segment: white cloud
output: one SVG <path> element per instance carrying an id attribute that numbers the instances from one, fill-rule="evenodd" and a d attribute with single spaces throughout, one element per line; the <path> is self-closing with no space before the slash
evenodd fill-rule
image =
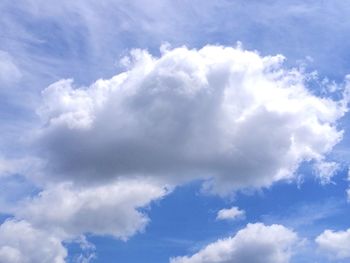
<path id="1" fill-rule="evenodd" d="M 53 262 L 57 263 L 64 262 L 67 253 L 61 242 L 75 242 L 79 243 L 83 252 L 76 260 L 80 262 L 89 262 L 95 258 L 94 247 L 89 244 L 84 235 L 89 233 L 95 235 L 108 235 L 119 239 L 126 240 L 131 236 L 144 230 L 149 220 L 144 210 L 150 203 L 163 197 L 169 190 L 152 182 L 140 179 L 136 180 L 120 180 L 107 184 L 96 186 L 75 186 L 70 183 L 63 183 L 51 185 L 37 195 L 28 197 L 8 208 L 5 212 L 13 214 L 15 219 L 6 221 L 0 227 L 0 263 L 20 263 Z"/>
<path id="2" fill-rule="evenodd" d="M 233 207 L 228 209 L 223 209 L 219 211 L 218 210 L 217 219 L 220 220 L 232 220 L 244 217 L 245 215 L 245 211 L 243 210 L 241 210 L 237 207 Z"/>
<path id="3" fill-rule="evenodd" d="M 321 161 L 314 164 L 314 169 L 317 177 L 318 176 L 319 177 L 322 184 L 326 184 L 331 182 L 332 177 L 336 174 L 339 169 L 340 168 L 338 163 L 334 162 L 327 162 Z"/>
<path id="4" fill-rule="evenodd" d="M 0 263 L 35 263 L 39 262 L 46 263 L 63 263 L 67 253 L 66 249 L 62 246 L 61 240 L 50 234 L 41 230 L 33 228 L 31 224 L 25 221 L 6 220 L 0 227 Z"/>
<path id="5" fill-rule="evenodd" d="M 292 177 L 301 162 L 313 160 L 320 161 L 342 137 L 342 132 L 337 130 L 336 122 L 346 111 L 345 100 L 337 101 L 312 95 L 305 86 L 303 74 L 294 69 L 289 70 L 282 67 L 282 56 L 263 57 L 253 52 L 218 46 L 208 46 L 198 50 L 180 48 L 168 50 L 158 59 L 143 51 L 137 50 L 133 52 L 132 63 L 128 71 L 119 74 L 108 80 L 100 80 L 86 88 L 74 87 L 72 80 L 60 80 L 43 91 L 43 103 L 39 110 L 44 125 L 38 136 L 39 150 L 47 162 L 47 172 L 62 178 L 86 183 L 118 177 L 141 175 L 157 178 L 162 181 L 178 183 L 195 178 L 212 179 L 207 186 L 212 191 L 222 194 L 244 187 L 257 187 L 268 186 L 276 181 Z"/>
<path id="6" fill-rule="evenodd" d="M 26 220 L 36 227 L 47 231 L 51 233 L 55 233 L 63 239 L 78 237 L 87 233 L 98 235 L 108 235 L 125 240 L 127 238 L 144 229 L 149 220 L 146 214 L 138 210 L 149 205 L 151 201 L 156 200 L 164 196 L 168 192 L 165 188 L 140 180 L 129 180 L 127 181 L 119 181 L 102 186 L 80 187 L 75 187 L 70 184 L 61 184 L 50 187 L 46 189 L 33 198 L 29 198 L 16 207 L 12 212 L 18 218 Z"/>
<path id="7" fill-rule="evenodd" d="M 229 263 L 241 262 L 250 263 L 263 263 L 267 262 L 282 263 L 288 263 L 293 253 L 293 249 L 298 243 L 298 238 L 296 233 L 280 225 L 276 225 L 266 226 L 260 223 L 248 224 L 247 227 L 237 232 L 235 236 L 224 239 L 222 239 L 210 244 L 195 254 L 191 256 L 173 258 L 169 261 L 172 263 Z"/>
<path id="8" fill-rule="evenodd" d="M 329 255 L 331 258 L 336 259 L 343 259 L 350 258 L 350 229 L 343 231 L 338 231 L 326 230 L 315 239 L 315 240 L 319 247 L 321 251 Z"/>

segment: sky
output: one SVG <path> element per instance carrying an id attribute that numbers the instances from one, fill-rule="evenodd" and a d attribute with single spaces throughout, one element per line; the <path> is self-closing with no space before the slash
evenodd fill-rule
<path id="1" fill-rule="evenodd" d="M 211 1 L 189 0 L 75 0 L 1 0 L 0 8 L 0 263 L 116 263 L 267 263 L 325 263 L 350 261 L 350 120 L 348 114 L 350 98 L 350 20 L 350 3 L 342 0 L 325 1 L 303 0 L 265 1 L 223 0 Z"/>

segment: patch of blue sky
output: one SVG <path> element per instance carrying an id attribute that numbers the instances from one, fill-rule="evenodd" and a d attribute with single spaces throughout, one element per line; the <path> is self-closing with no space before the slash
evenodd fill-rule
<path id="1" fill-rule="evenodd" d="M 27 198 L 35 196 L 40 192 L 40 189 L 31 182 L 26 179 L 23 175 L 17 174 L 13 174 L 15 175 L 0 177 L 0 221 L 2 224 L 6 219 L 14 217 L 11 214 L 12 209 L 16 207 L 17 204 Z"/>

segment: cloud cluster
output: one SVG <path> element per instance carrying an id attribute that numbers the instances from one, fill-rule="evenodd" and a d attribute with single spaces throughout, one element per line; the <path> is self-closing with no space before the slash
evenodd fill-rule
<path id="1" fill-rule="evenodd" d="M 325 253 L 329 255 L 331 258 L 340 260 L 341 259 L 350 259 L 350 229 L 343 231 L 338 231 L 326 230 L 321 234 L 315 240 L 318 245 L 320 250 Z"/>
<path id="2" fill-rule="evenodd" d="M 264 187 L 282 179 L 291 178 L 302 161 L 323 161 L 324 157 L 342 137 L 342 132 L 337 130 L 336 122 L 347 110 L 345 100 L 336 101 L 315 96 L 306 87 L 304 74 L 294 69 L 284 69 L 282 56 L 263 57 L 256 53 L 236 48 L 216 46 L 207 46 L 199 50 L 191 50 L 184 47 L 171 50 L 163 50 L 163 55 L 157 59 L 145 51 L 135 50 L 130 59 L 124 59 L 129 69 L 107 80 L 99 80 L 88 87 L 74 87 L 72 80 L 60 80 L 43 91 L 43 103 L 38 111 L 44 124 L 37 136 L 38 151 L 46 160 L 46 170 L 52 177 L 79 182 L 107 181 L 111 178 L 140 175 L 174 183 L 200 178 L 211 180 L 207 187 L 212 191 L 222 194 L 244 187 Z"/>
<path id="3" fill-rule="evenodd" d="M 249 224 L 243 229 L 237 232 L 235 236 L 219 240 L 210 244 L 192 256 L 178 257 L 170 260 L 171 263 L 236 263 L 242 262 L 249 263 L 263 263 L 267 262 L 282 263 L 288 263 L 291 257 L 293 248 L 298 244 L 299 240 L 296 233 L 280 225 L 275 225 L 267 226 L 261 223 L 256 223 L 254 224 Z"/>
<path id="4" fill-rule="evenodd" d="M 34 233 L 47 233 L 62 246 L 62 242 L 82 236 L 87 233 L 98 235 L 108 235 L 125 240 L 144 229 L 149 220 L 146 214 L 140 210 L 169 193 L 168 185 L 173 186 L 196 179 L 206 180 L 204 187 L 209 191 L 224 195 L 238 189 L 250 187 L 266 187 L 277 181 L 292 178 L 302 161 L 314 161 L 318 164 L 326 163 L 325 156 L 342 137 L 342 131 L 337 129 L 337 121 L 347 111 L 345 98 L 338 101 L 313 95 L 306 87 L 304 74 L 295 69 L 283 68 L 283 56 L 263 57 L 256 53 L 236 48 L 217 46 L 207 46 L 199 50 L 191 50 L 185 47 L 170 50 L 163 47 L 161 57 L 157 58 L 142 50 L 134 50 L 131 56 L 122 60 L 127 70 L 107 80 L 99 80 L 87 87 L 75 87 L 72 80 L 61 80 L 51 85 L 42 92 L 42 103 L 37 110 L 43 125 L 32 135 L 34 164 L 30 165 L 28 179 L 36 182 L 41 189 L 38 194 L 17 202 L 7 212 L 13 215 L 17 227 L 23 224 Z M 253 251 L 259 250 L 267 261 L 287 262 L 290 256 L 289 248 L 297 238 L 293 232 L 281 226 L 265 226 L 261 224 L 253 224 L 242 230 L 234 237 L 217 242 L 190 258 L 181 258 L 173 260 L 196 260 L 209 253 L 205 262 L 220 262 L 232 256 L 250 259 L 251 253 L 239 244 L 252 244 Z M 244 212 L 233 209 L 219 211 L 218 219 L 233 218 Z M 220 253 L 219 261 L 213 261 L 209 247 L 220 248 L 222 244 L 230 250 Z M 28 248 L 15 246 L 10 252 L 2 245 L 6 257 L 16 257 Z M 2 169 L 4 174 L 11 172 L 15 163 L 3 162 Z M 331 171 L 328 166 L 319 166 L 324 170 Z M 261 235 L 266 238 L 256 240 Z M 61 253 L 60 260 L 66 255 Z M 54 246 L 52 255 L 56 255 Z M 6 227 L 8 220 L 1 227 Z"/>

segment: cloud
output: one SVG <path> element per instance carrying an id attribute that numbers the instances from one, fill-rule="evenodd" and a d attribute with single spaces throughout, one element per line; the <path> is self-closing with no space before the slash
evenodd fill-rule
<path id="1" fill-rule="evenodd" d="M 62 244 L 73 242 L 79 243 L 83 253 L 77 257 L 76 262 L 88 262 L 95 258 L 94 248 L 86 239 L 84 235 L 88 234 L 104 236 L 108 235 L 121 240 L 126 240 L 133 235 L 144 230 L 149 221 L 145 210 L 152 201 L 158 200 L 168 193 L 169 189 L 147 181 L 139 179 L 140 180 L 119 180 L 112 183 L 96 186 L 75 186 L 69 183 L 62 183 L 49 186 L 44 190 L 35 195 L 23 198 L 12 205 L 7 205 L 7 211 L 1 211 L 13 215 L 14 219 L 5 221 L 0 227 L 0 263 L 20 263 L 53 262 L 58 263 L 63 262 L 68 253 Z"/>
<path id="2" fill-rule="evenodd" d="M 256 53 L 235 48 L 218 46 L 207 46 L 199 50 L 190 50 L 185 47 L 165 51 L 161 57 L 157 58 L 142 50 L 133 51 L 128 70 L 106 80 L 99 80 L 88 87 L 75 87 L 72 80 L 61 80 L 51 85 L 42 92 L 43 101 L 38 111 L 44 126 L 38 131 L 36 142 L 39 153 L 46 162 L 46 173 L 51 174 L 50 179 L 69 180 L 86 183 L 107 180 L 118 177 L 145 176 L 172 183 L 179 183 L 196 178 L 208 179 L 207 190 L 222 194 L 241 188 L 270 186 L 275 181 L 292 178 L 298 167 L 304 161 L 320 161 L 342 137 L 342 131 L 336 130 L 337 121 L 347 110 L 345 100 L 336 101 L 315 96 L 306 87 L 304 74 L 294 69 L 287 69 L 282 66 L 283 56 L 263 57 Z"/>
<path id="3" fill-rule="evenodd" d="M 276 225 L 266 226 L 260 222 L 255 224 L 249 224 L 243 229 L 237 232 L 235 236 L 219 240 L 210 244 L 192 256 L 179 257 L 173 258 L 169 261 L 172 263 L 225 263 L 229 262 L 232 263 L 238 262 L 253 263 L 265 262 L 284 263 L 289 262 L 293 252 L 293 247 L 297 245 L 298 241 L 297 234 L 281 225 Z"/>
<path id="4" fill-rule="evenodd" d="M 350 249 L 349 251 L 350 243 L 350 229 L 344 231 L 340 231 L 326 230 L 323 233 L 318 236 L 315 240 L 318 245 L 320 250 L 325 253 L 329 255 L 331 258 L 336 259 L 343 259 L 350 258 Z"/>
<path id="5" fill-rule="evenodd" d="M 125 240 L 129 237 L 144 229 L 149 220 L 146 214 L 138 209 L 144 208 L 149 205 L 152 201 L 159 199 L 167 193 L 166 189 L 146 181 L 138 180 L 124 180 L 101 186 L 79 187 L 75 187 L 70 184 L 65 183 L 49 187 L 33 197 L 26 199 L 11 211 L 18 219 L 26 220 L 36 227 L 57 235 L 64 240 L 78 237 L 87 233 L 98 235 L 106 235 Z"/>
<path id="6" fill-rule="evenodd" d="M 219 211 L 218 210 L 217 219 L 220 220 L 232 220 L 244 217 L 245 215 L 245 211 L 243 210 L 241 210 L 237 207 L 233 207 L 228 209 L 223 209 Z"/>
<path id="7" fill-rule="evenodd" d="M 22 74 L 20 70 L 15 63 L 11 55 L 8 53 L 0 50 L 0 88 L 8 87 L 6 86 L 8 85 L 16 82 L 21 78 Z"/>
<path id="8" fill-rule="evenodd" d="M 314 169 L 317 177 L 318 176 L 320 179 L 322 184 L 326 184 L 331 182 L 332 177 L 339 171 L 339 164 L 335 162 L 325 162 L 321 161 L 316 163 L 315 162 Z"/>
<path id="9" fill-rule="evenodd" d="M 59 239 L 48 233 L 34 228 L 31 224 L 25 221 L 7 220 L 0 227 L 0 263 L 35 263 L 39 262 L 46 263 L 63 263 L 66 256 L 67 256 L 67 252 Z"/>

